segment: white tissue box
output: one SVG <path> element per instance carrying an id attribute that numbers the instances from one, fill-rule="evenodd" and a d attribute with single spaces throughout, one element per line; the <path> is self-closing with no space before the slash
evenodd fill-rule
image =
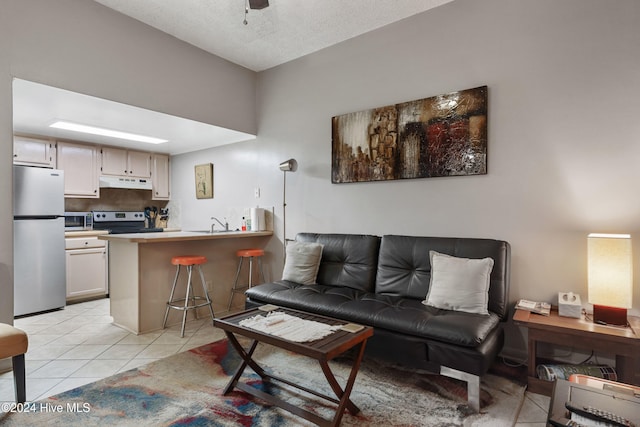
<path id="1" fill-rule="evenodd" d="M 579 295 L 572 292 L 564 293 L 566 292 L 560 292 L 558 295 L 558 311 L 560 316 L 576 318 L 581 318 L 582 308 L 581 300 Z"/>

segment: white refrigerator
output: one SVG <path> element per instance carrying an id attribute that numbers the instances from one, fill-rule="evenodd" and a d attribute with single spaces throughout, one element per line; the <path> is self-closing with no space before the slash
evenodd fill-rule
<path id="1" fill-rule="evenodd" d="M 13 166 L 14 246 L 14 316 L 20 316 L 64 307 L 66 302 L 65 241 L 64 232 L 64 176 L 62 170 L 50 169 L 22 166 Z"/>

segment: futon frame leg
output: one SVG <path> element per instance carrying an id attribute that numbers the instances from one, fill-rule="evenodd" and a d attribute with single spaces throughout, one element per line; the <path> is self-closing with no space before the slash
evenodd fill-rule
<path id="1" fill-rule="evenodd" d="M 440 373 L 441 375 L 461 380 L 467 382 L 468 404 L 475 412 L 480 413 L 480 377 L 469 373 L 450 368 L 441 365 Z"/>

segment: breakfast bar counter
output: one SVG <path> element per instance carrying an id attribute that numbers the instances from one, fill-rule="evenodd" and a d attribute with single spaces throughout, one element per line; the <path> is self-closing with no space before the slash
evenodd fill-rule
<path id="1" fill-rule="evenodd" d="M 138 334 L 161 330 L 165 311 L 177 267 L 171 264 L 171 258 L 180 255 L 203 255 L 209 260 L 202 267 L 216 317 L 226 311 L 238 262 L 236 252 L 241 249 L 250 248 L 265 248 L 273 234 L 272 231 L 243 232 L 236 231 L 209 233 L 205 232 L 177 231 L 173 232 L 139 233 L 102 235 L 98 238 L 109 242 L 109 289 L 111 314 L 115 324 L 131 332 Z M 176 295 L 185 296 L 186 271 L 180 275 Z M 167 326 L 181 322 L 181 314 L 175 310 L 170 310 Z M 198 296 L 200 287 L 198 275 L 194 275 L 194 288 Z M 239 297 L 234 300 L 235 306 L 242 307 L 243 300 Z M 209 315 L 207 309 L 197 312 L 203 316 Z M 269 253 L 266 252 L 264 266 L 268 265 Z M 246 281 L 246 270 L 240 278 Z"/>
<path id="2" fill-rule="evenodd" d="M 159 243 L 164 242 L 187 241 L 228 239 L 248 238 L 270 236 L 274 235 L 272 231 L 257 231 L 253 232 L 239 231 L 224 231 L 209 233 L 211 232 L 187 231 L 173 231 L 171 232 L 132 233 L 125 234 L 102 235 L 100 238 L 105 240 L 122 242 L 145 243 Z"/>

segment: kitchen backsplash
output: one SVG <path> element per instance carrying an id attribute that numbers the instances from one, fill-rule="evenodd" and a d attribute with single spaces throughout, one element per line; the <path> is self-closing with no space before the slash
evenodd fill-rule
<path id="1" fill-rule="evenodd" d="M 220 221 L 228 223 L 230 230 L 240 230 L 242 225 L 242 217 L 249 218 L 251 209 L 246 207 L 229 207 L 221 208 L 209 211 L 202 210 L 183 213 L 179 202 L 171 201 L 167 206 L 169 209 L 169 219 L 168 226 L 171 228 L 180 228 L 184 230 L 208 230 L 214 222 L 210 216 L 216 216 Z M 265 211 L 265 228 L 270 231 L 274 230 L 274 206 L 261 206 Z M 216 222 L 215 229 L 219 230 L 223 227 Z"/>

